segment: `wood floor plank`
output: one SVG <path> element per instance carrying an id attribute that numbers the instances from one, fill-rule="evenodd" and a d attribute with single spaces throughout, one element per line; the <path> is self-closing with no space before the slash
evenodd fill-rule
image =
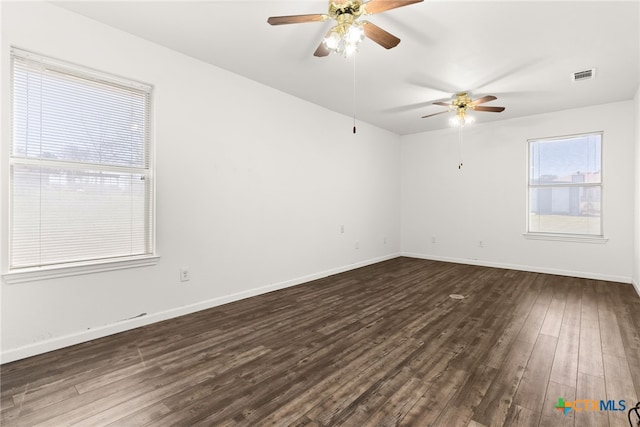
<path id="1" fill-rule="evenodd" d="M 171 412 L 171 411 L 167 406 L 162 403 L 159 403 L 143 408 L 131 414 L 123 414 L 123 416 L 109 424 L 105 425 L 109 427 L 124 427 L 152 425 L 158 425 L 159 420 Z"/>
<path id="2" fill-rule="evenodd" d="M 498 369 L 479 364 L 467 377 L 465 383 L 458 389 L 458 393 L 454 395 L 447 405 L 444 411 L 436 418 L 436 423 L 443 426 L 456 426 L 471 425 L 474 410 L 478 405 L 487 391 L 490 385 L 497 375 Z M 475 423 L 479 426 L 481 424 Z"/>
<path id="3" fill-rule="evenodd" d="M 524 280 L 520 282 L 518 287 L 531 289 L 516 299 L 515 308 L 506 310 L 508 314 L 504 315 L 503 323 L 502 327 L 497 331 L 502 331 L 498 338 L 492 341 L 492 345 L 489 351 L 487 361 L 488 366 L 499 369 L 510 349 L 523 327 L 535 302 L 539 293 L 539 288 L 534 285 L 540 286 L 541 281 L 538 276 L 530 273 Z"/>
<path id="4" fill-rule="evenodd" d="M 588 281 L 583 284 L 580 335 L 579 357 L 578 364 L 578 371 L 590 375 L 604 377 L 604 371 L 602 357 L 602 349 L 597 298 L 594 282 Z"/>
<path id="5" fill-rule="evenodd" d="M 611 285 L 614 290 L 616 287 L 618 292 L 613 292 L 610 296 L 615 305 L 615 316 L 620 329 L 620 334 L 625 348 L 630 348 L 640 352 L 640 312 L 637 308 L 637 296 L 634 291 L 632 285 L 615 284 Z"/>
<path id="6" fill-rule="evenodd" d="M 464 383 L 466 376 L 466 372 L 456 369 L 452 369 L 443 371 L 443 375 L 437 378 L 433 385 L 416 401 L 398 425 L 403 426 L 421 426 L 438 425 L 436 421 L 440 413 Z"/>
<path id="7" fill-rule="evenodd" d="M 4 412 L 5 411 L 11 409 L 15 406 L 14 399 L 12 396 L 8 395 L 6 396 L 2 396 L 1 400 L 0 401 L 0 410 Z"/>
<path id="8" fill-rule="evenodd" d="M 535 343 L 549 308 L 550 302 L 536 302 L 532 308 L 518 336 L 517 341 L 526 342 L 533 344 Z"/>
<path id="9" fill-rule="evenodd" d="M 636 393 L 629 366 L 626 357 L 619 357 L 607 354 L 603 354 L 603 358 L 605 374 L 606 400 L 613 400 L 617 404 L 621 399 L 627 402 L 625 406 L 634 406 L 639 399 Z M 627 410 L 623 411 L 608 411 L 609 422 L 611 427 L 628 427 Z"/>
<path id="10" fill-rule="evenodd" d="M 571 277 L 563 278 L 563 282 L 566 286 L 567 290 L 567 295 L 564 313 L 562 320 L 562 325 L 570 325 L 579 327 L 581 319 L 582 307 L 582 292 L 581 279 Z"/>
<path id="11" fill-rule="evenodd" d="M 587 319 L 582 319 L 580 331 L 580 339 L 578 365 L 578 372 L 604 377 L 604 370 L 602 356 L 602 350 L 599 324 L 598 320 Z"/>
<path id="12" fill-rule="evenodd" d="M 546 390 L 549 382 L 549 378 L 554 355 L 556 351 L 557 339 L 552 336 L 540 334 L 538 339 L 534 347 L 514 397 L 514 404 L 522 408 L 528 409 L 533 412 L 527 416 L 535 418 L 536 424 L 545 404 Z"/>
<path id="13" fill-rule="evenodd" d="M 557 399 L 635 399 L 640 391 L 640 300 L 631 285 L 401 257 L 368 266 L 70 347 L 0 366 L 0 424 L 10 426 L 148 426 L 169 425 L 254 427 L 263 425 L 320 426 L 509 426 L 620 425 L 620 413 L 573 411 L 565 415 L 555 409 Z M 462 294 L 463 300 L 451 299 L 449 294 Z"/>
<path id="14" fill-rule="evenodd" d="M 563 323 L 560 334 L 556 351 L 553 357 L 553 362 L 550 376 L 550 380 L 571 387 L 575 387 L 577 380 L 579 354 L 580 336 L 580 327 Z"/>
<path id="15" fill-rule="evenodd" d="M 412 377 L 394 392 L 387 395 L 387 399 L 379 405 L 377 407 L 373 406 L 369 408 L 370 416 L 362 406 L 360 410 L 363 415 L 362 419 L 366 419 L 363 425 L 390 426 L 397 426 L 409 411 L 428 389 L 428 385 L 418 378 Z M 350 417 L 346 423 L 347 425 L 353 421 L 357 423 L 357 419 L 352 420 Z"/>
<path id="16" fill-rule="evenodd" d="M 65 388 L 55 387 L 40 387 L 36 390 L 29 390 L 25 393 L 17 395 L 14 395 L 13 399 L 21 409 L 21 416 L 34 412 L 40 411 L 50 405 L 67 400 L 78 396 L 77 390 L 72 385 Z"/>
<path id="17" fill-rule="evenodd" d="M 635 386 L 636 394 L 640 400 L 640 352 L 635 349 L 631 348 L 625 348 L 625 357 L 629 365 L 630 371 L 630 376 Z"/>
<path id="18" fill-rule="evenodd" d="M 546 392 L 546 398 L 543 406 L 539 425 L 542 427 L 573 427 L 575 420 L 575 411 L 566 411 L 557 408 L 557 403 L 560 398 L 564 401 L 573 402 L 576 398 L 576 388 L 552 381 L 549 382 Z"/>
<path id="19" fill-rule="evenodd" d="M 566 304 L 568 290 L 566 286 L 562 284 L 562 279 L 556 277 L 554 281 L 548 284 L 548 286 L 553 286 L 553 296 L 551 301 L 541 328 L 540 333 L 558 338 Z"/>
<path id="20" fill-rule="evenodd" d="M 516 404 L 513 404 L 509 409 L 507 416 L 505 420 L 504 425 L 510 426 L 525 427 L 537 427 L 539 424 L 539 414 L 529 409 Z"/>
<path id="21" fill-rule="evenodd" d="M 523 341 L 515 341 L 505 359 L 498 372 L 478 406 L 474 411 L 473 419 L 485 425 L 502 425 L 506 417 L 523 374 L 528 360 L 534 347 L 534 343 Z"/>
<path id="22" fill-rule="evenodd" d="M 571 409 L 575 412 L 575 425 L 589 427 L 609 427 L 609 421 L 607 413 L 599 410 L 599 400 L 606 396 L 605 382 L 603 377 L 590 375 L 579 371 L 578 375 L 576 393 L 576 401 L 574 401 L 575 409 Z M 594 408 L 591 403 L 583 402 L 578 402 L 582 400 L 593 400 L 596 406 Z"/>
<path id="23" fill-rule="evenodd" d="M 610 290 L 605 282 L 599 282 L 596 287 L 598 298 L 598 307 L 599 325 L 601 333 L 601 337 L 602 353 L 620 357 L 625 357 L 625 351 L 617 319 L 611 298 L 611 294 Z"/>

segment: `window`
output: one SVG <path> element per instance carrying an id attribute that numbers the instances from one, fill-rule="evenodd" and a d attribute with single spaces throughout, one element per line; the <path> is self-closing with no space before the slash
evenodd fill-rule
<path id="1" fill-rule="evenodd" d="M 9 271 L 47 267 L 73 266 L 111 261 L 124 261 L 152 256 L 154 252 L 154 216 L 152 154 L 150 120 L 151 87 L 14 48 L 11 53 L 12 67 L 12 133 L 10 167 L 10 222 Z"/>
<path id="2" fill-rule="evenodd" d="M 554 138 L 529 140 L 528 226 L 528 233 L 543 235 L 563 235 L 579 237 L 602 237 L 602 133 L 587 134 Z"/>

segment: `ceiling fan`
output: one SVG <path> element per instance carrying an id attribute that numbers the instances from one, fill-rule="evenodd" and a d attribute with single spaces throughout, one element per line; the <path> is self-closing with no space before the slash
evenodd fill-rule
<path id="1" fill-rule="evenodd" d="M 467 110 L 490 112 L 501 112 L 505 110 L 505 107 L 485 106 L 478 105 L 498 99 L 495 96 L 489 95 L 473 100 L 468 96 L 467 92 L 460 92 L 455 95 L 450 103 L 440 102 L 435 102 L 432 104 L 448 107 L 447 110 L 424 116 L 421 118 L 426 118 L 454 111 L 456 112 L 457 123 L 463 125 L 467 122 L 468 119 L 466 115 Z"/>
<path id="2" fill-rule="evenodd" d="M 312 22 L 323 22 L 329 19 L 335 20 L 337 24 L 329 30 L 315 52 L 313 56 L 322 57 L 326 56 L 333 51 L 347 56 L 356 51 L 358 44 L 366 37 L 387 49 L 397 46 L 400 39 L 368 21 L 357 21 L 360 16 L 374 14 L 420 2 L 424 0 L 372 0 L 365 2 L 358 0 L 330 0 L 328 14 L 313 14 L 269 17 L 267 22 L 272 25 L 279 25 Z"/>

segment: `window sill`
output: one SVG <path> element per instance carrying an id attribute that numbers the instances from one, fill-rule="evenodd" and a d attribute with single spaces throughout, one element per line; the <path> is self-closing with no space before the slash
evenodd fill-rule
<path id="1" fill-rule="evenodd" d="M 586 243 L 595 244 L 604 244 L 608 242 L 608 239 L 602 236 L 592 236 L 570 235 L 559 234 L 545 233 L 524 233 L 523 235 L 526 239 L 535 240 L 561 241 L 570 242 Z"/>
<path id="2" fill-rule="evenodd" d="M 123 258 L 114 260 L 68 264 L 61 266 L 56 266 L 20 269 L 8 272 L 1 276 L 7 284 L 13 284 L 37 281 L 72 276 L 103 272 L 124 269 L 156 265 L 160 257 L 153 255 L 130 258 Z"/>

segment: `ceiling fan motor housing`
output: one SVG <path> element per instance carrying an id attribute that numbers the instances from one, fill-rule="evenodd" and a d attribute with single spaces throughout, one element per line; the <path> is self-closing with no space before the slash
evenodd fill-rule
<path id="1" fill-rule="evenodd" d="M 340 3 L 330 2 L 329 7 L 328 15 L 339 22 L 343 20 L 353 21 L 362 14 L 364 10 L 361 7 L 362 3 L 358 0 L 348 1 Z"/>
<path id="2" fill-rule="evenodd" d="M 461 109 L 466 110 L 471 102 L 472 102 L 471 98 L 468 96 L 466 92 L 460 92 L 462 93 L 458 93 L 452 103 L 458 110 Z"/>

